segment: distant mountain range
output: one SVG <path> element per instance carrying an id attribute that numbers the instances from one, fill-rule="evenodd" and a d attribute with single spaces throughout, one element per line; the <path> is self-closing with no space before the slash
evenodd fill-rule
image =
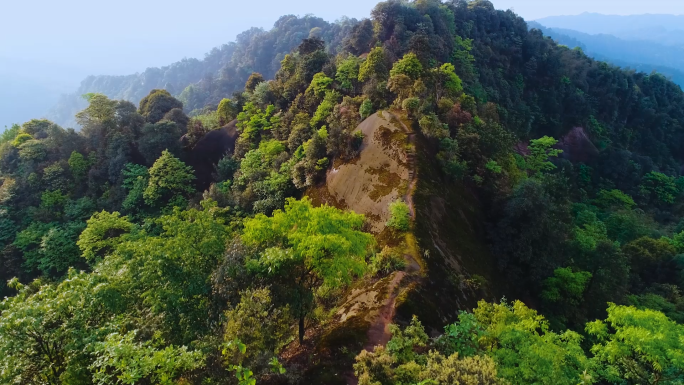
<path id="1" fill-rule="evenodd" d="M 584 13 L 579 15 L 569 16 L 554 16 L 535 20 L 539 23 L 549 28 L 571 29 L 589 34 L 609 34 L 627 40 L 638 40 L 655 41 L 667 45 L 684 45 L 684 15 L 666 15 L 650 14 L 625 16 Z"/>
<path id="2" fill-rule="evenodd" d="M 577 16 L 555 16 L 528 22 L 529 28 L 537 28 L 560 43 L 572 48 L 579 47 L 590 56 L 623 67 L 649 73 L 655 70 L 670 78 L 684 88 L 684 16 L 670 15 L 643 15 L 621 16 L 585 13 Z"/>

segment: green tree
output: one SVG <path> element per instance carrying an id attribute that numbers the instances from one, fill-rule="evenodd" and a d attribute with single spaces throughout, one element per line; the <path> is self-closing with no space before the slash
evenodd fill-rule
<path id="1" fill-rule="evenodd" d="M 587 324 L 586 331 L 597 340 L 591 349 L 600 378 L 611 383 L 646 384 L 675 384 L 684 380 L 684 339 L 684 327 L 667 318 L 664 314 L 649 309 L 639 310 L 635 308 L 611 304 L 608 308 L 608 317 L 604 320 L 598 320 Z"/>
<path id="2" fill-rule="evenodd" d="M 312 93 L 318 98 L 325 96 L 333 82 L 333 79 L 327 77 L 324 73 L 320 72 L 320 73 L 315 74 L 309 86 L 306 91 L 308 93 Z"/>
<path id="3" fill-rule="evenodd" d="M 326 205 L 315 209 L 307 197 L 300 201 L 290 198 L 286 202 L 284 211 L 276 210 L 271 218 L 261 214 L 253 218 L 244 220 L 244 230 L 242 238 L 246 245 L 257 247 L 261 250 L 257 256 L 247 262 L 249 269 L 257 274 L 272 278 L 287 288 L 287 300 L 291 305 L 291 309 L 299 320 L 299 340 L 303 342 L 305 327 L 305 320 L 313 304 L 314 290 L 320 286 L 335 287 L 349 283 L 353 277 L 363 275 L 366 265 L 366 257 L 373 242 L 373 236 L 360 230 L 364 222 L 364 216 L 350 212 L 344 212 Z"/>
<path id="4" fill-rule="evenodd" d="M 258 84 L 259 84 L 265 81 L 265 80 L 262 74 L 256 72 L 251 74 L 245 84 L 245 91 L 249 92 L 253 92 Z"/>
<path id="5" fill-rule="evenodd" d="M 33 139 L 33 138 L 30 134 L 24 133 L 19 133 L 19 134 L 15 136 L 11 143 L 14 147 L 18 147 L 22 145 L 24 143 L 28 141 Z"/>
<path id="6" fill-rule="evenodd" d="M 69 167 L 72 174 L 77 182 L 84 180 L 87 174 L 90 165 L 89 163 L 82 154 L 76 151 L 73 151 L 70 156 L 68 160 Z"/>
<path id="7" fill-rule="evenodd" d="M 325 98 L 319 105 L 316 110 L 310 122 L 311 128 L 318 128 L 321 124 L 325 122 L 333 111 L 336 104 L 341 99 L 341 95 L 335 91 L 329 91 L 325 93 Z"/>
<path id="8" fill-rule="evenodd" d="M 150 93 L 141 100 L 139 104 L 139 112 L 145 119 L 149 123 L 156 123 L 163 119 L 165 114 L 172 110 L 177 108 L 182 110 L 183 106 L 182 102 L 176 99 L 167 91 L 163 89 L 152 89 Z"/>
<path id="9" fill-rule="evenodd" d="M 617 189 L 610 190 L 600 190 L 596 200 L 596 204 L 601 207 L 620 210 L 621 209 L 629 210 L 633 208 L 637 205 L 632 198 L 628 195 Z"/>
<path id="10" fill-rule="evenodd" d="M 675 178 L 658 172 L 652 171 L 644 176 L 640 187 L 641 193 L 653 201 L 672 205 L 682 192 L 675 182 Z"/>
<path id="11" fill-rule="evenodd" d="M 415 80 L 419 78 L 422 73 L 423 69 L 422 65 L 419 59 L 415 53 L 408 53 L 401 59 L 395 62 L 394 63 L 392 68 L 390 71 L 390 76 L 403 75 L 408 76 L 411 80 Z"/>
<path id="12" fill-rule="evenodd" d="M 105 95 L 97 93 L 98 94 L 87 94 L 83 97 L 89 102 L 89 106 L 85 109 L 76 114 L 76 120 L 78 124 L 82 126 L 86 133 L 90 134 L 100 129 L 111 129 L 115 124 L 116 101 L 110 99 Z"/>
<path id="13" fill-rule="evenodd" d="M 358 80 L 361 82 L 365 82 L 371 79 L 385 80 L 388 75 L 386 52 L 382 47 L 374 47 L 368 54 L 365 61 L 360 66 Z"/>
<path id="14" fill-rule="evenodd" d="M 370 116 L 373 112 L 373 105 L 370 99 L 364 99 L 360 107 L 359 112 L 362 119 L 365 119 Z"/>
<path id="15" fill-rule="evenodd" d="M 221 100 L 218 106 L 217 111 L 218 116 L 220 125 L 223 126 L 227 124 L 233 120 L 237 116 L 237 112 L 236 108 L 234 104 L 230 99 L 225 98 Z"/>
<path id="16" fill-rule="evenodd" d="M 239 354 L 233 348 L 223 354 L 241 355 L 239 364 L 252 361 L 254 357 L 261 355 L 275 355 L 282 349 L 287 342 L 290 332 L 291 318 L 288 307 L 278 308 L 272 304 L 270 289 L 258 289 L 256 290 L 246 290 L 241 293 L 241 300 L 236 306 L 225 313 L 227 321 L 225 325 L 224 342 L 240 341 L 246 348 L 246 353 Z M 235 348 L 235 344 L 230 347 Z"/>
<path id="17" fill-rule="evenodd" d="M 52 228 L 42 237 L 39 251 L 40 259 L 37 261 L 27 260 L 25 264 L 38 268 L 45 276 L 60 276 L 68 271 L 69 267 L 75 267 L 82 266 L 80 258 L 80 251 L 76 244 L 79 235 L 86 226 L 80 222 L 71 222 L 62 226 Z"/>
<path id="18" fill-rule="evenodd" d="M 122 186 L 128 193 L 125 199 L 122 203 L 122 208 L 126 210 L 135 212 L 141 210 L 144 203 L 144 198 L 143 194 L 149 183 L 149 173 L 146 166 L 127 163 L 122 171 L 123 177 L 123 181 Z"/>
<path id="19" fill-rule="evenodd" d="M 422 133 L 429 138 L 444 139 L 449 137 L 449 133 L 448 126 L 440 121 L 437 115 L 433 113 L 424 115 L 419 121 L 419 125 Z"/>
<path id="20" fill-rule="evenodd" d="M 496 363 L 488 356 L 462 356 L 458 353 L 445 354 L 441 349 L 433 350 L 427 335 L 421 323 L 414 317 L 410 325 L 403 330 L 395 325 L 390 325 L 392 336 L 386 347 L 380 346 L 375 347 L 373 352 L 363 351 L 356 357 L 356 362 L 354 366 L 355 373 L 359 379 L 359 385 L 384 385 L 407 384 L 432 385 L 445 384 L 505 384 L 498 376 Z"/>
<path id="21" fill-rule="evenodd" d="M 121 237 L 133 231 L 134 226 L 127 217 L 121 217 L 118 212 L 110 213 L 103 211 L 95 214 L 87 221 L 87 226 L 80 235 L 76 243 L 80 249 L 84 258 L 91 263 L 108 255 L 115 250 L 117 245 L 122 241 Z"/>
<path id="22" fill-rule="evenodd" d="M 345 91 L 352 92 L 357 88 L 361 60 L 357 57 L 353 55 L 350 55 L 338 63 L 335 79 L 339 84 L 341 89 Z"/>
<path id="23" fill-rule="evenodd" d="M 520 302 L 493 304 L 480 301 L 474 312 L 477 322 L 485 329 L 485 336 L 480 339 L 481 346 L 497 364 L 499 376 L 513 383 L 562 384 L 577 385 L 592 366 L 580 345 L 581 335 L 568 330 L 558 334 L 550 330 L 548 321 L 534 310 L 530 309 Z"/>
<path id="24" fill-rule="evenodd" d="M 433 89 L 435 100 L 439 100 L 443 97 L 452 98 L 458 97 L 463 91 L 462 81 L 455 73 L 455 68 L 451 63 L 446 63 L 438 68 L 431 70 Z"/>
<path id="25" fill-rule="evenodd" d="M 21 126 L 17 124 L 11 124 L 13 125 L 9 128 L 5 127 L 4 131 L 0 134 L 0 144 L 12 142 L 18 135 L 20 135 Z"/>
<path id="26" fill-rule="evenodd" d="M 202 352 L 189 350 L 186 346 L 178 347 L 170 345 L 160 349 L 154 346 L 152 342 L 146 341 L 140 342 L 136 340 L 136 330 L 125 334 L 114 333 L 107 335 L 104 341 L 94 345 L 98 357 L 90 367 L 94 370 L 93 381 L 98 385 L 121 384 L 134 384 L 144 382 L 167 385 L 177 384 L 179 375 L 204 366 L 205 357 Z M 156 341 L 158 345 L 160 341 Z"/>
<path id="27" fill-rule="evenodd" d="M 104 301 L 106 294 L 103 286 L 104 280 L 96 276 L 71 270 L 67 278 L 57 285 L 36 283 L 26 287 L 14 280 L 10 285 L 19 291 L 16 296 L 6 298 L 2 303 L 2 317 L 0 317 L 0 354 L 4 357 L 0 361 L 0 382 L 5 383 L 40 383 L 53 385 L 90 383 L 88 364 L 88 344 L 97 333 L 106 334 L 113 331 L 105 326 L 93 334 L 92 326 L 97 324 L 98 318 L 107 314 L 107 309 L 114 301 Z"/>
<path id="28" fill-rule="evenodd" d="M 195 178 L 191 167 L 186 165 L 177 158 L 172 155 L 168 151 L 164 150 L 159 158 L 149 170 L 149 181 L 147 186 L 143 193 L 144 198 L 146 203 L 150 205 L 157 205 L 166 203 L 177 204 L 186 196 L 194 192 L 192 183 Z"/>
<path id="29" fill-rule="evenodd" d="M 554 275 L 548 278 L 543 281 L 543 289 L 541 296 L 546 306 L 551 312 L 549 319 L 554 325 L 556 329 L 564 328 L 569 320 L 576 320 L 579 312 L 578 308 L 584 301 L 585 292 L 592 277 L 592 273 L 581 271 L 573 272 L 571 267 L 554 269 Z"/>
<path id="30" fill-rule="evenodd" d="M 142 127 L 140 138 L 138 140 L 138 149 L 143 155 L 148 165 L 152 164 L 161 156 L 163 151 L 168 151 L 174 154 L 180 153 L 180 144 L 181 132 L 180 128 L 176 123 L 169 121 L 161 121 L 154 124 L 150 123 L 146 124 Z"/>
<path id="31" fill-rule="evenodd" d="M 559 156 L 563 151 L 558 149 L 554 149 L 553 146 L 559 142 L 551 137 L 545 136 L 541 138 L 532 140 L 528 146 L 530 153 L 525 159 L 525 163 L 526 167 L 533 175 L 538 176 L 543 172 L 552 170 L 557 167 L 549 161 L 550 158 Z"/>

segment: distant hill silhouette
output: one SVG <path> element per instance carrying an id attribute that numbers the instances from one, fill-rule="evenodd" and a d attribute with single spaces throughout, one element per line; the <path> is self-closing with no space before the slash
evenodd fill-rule
<path id="1" fill-rule="evenodd" d="M 632 40 L 606 33 L 592 34 L 573 29 L 550 27 L 541 23 L 549 19 L 555 24 L 564 24 L 557 21 L 562 19 L 548 18 L 538 21 L 528 22 L 529 27 L 540 29 L 547 36 L 551 37 L 558 42 L 571 48 L 579 47 L 589 55 L 598 60 L 603 60 L 622 67 L 629 68 L 648 73 L 656 71 L 670 78 L 684 88 L 684 46 L 671 45 L 666 42 L 662 42 L 646 40 Z M 575 23 L 581 27 L 583 23 Z M 635 25 L 639 27 L 639 22 Z"/>

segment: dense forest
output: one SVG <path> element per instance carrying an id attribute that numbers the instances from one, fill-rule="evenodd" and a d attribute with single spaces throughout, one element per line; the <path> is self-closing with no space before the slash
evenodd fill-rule
<path id="1" fill-rule="evenodd" d="M 623 70 L 557 43 L 510 11 L 496 10 L 488 0 L 391 0 L 377 4 L 368 19 L 329 24 L 313 17 L 283 17 L 272 32 L 253 30 L 200 61 L 171 66 L 150 78 L 157 88 L 142 93 L 135 79 L 111 79 L 129 83 L 139 105 L 99 93 L 84 93 L 85 107 L 74 115 L 79 131 L 42 119 L 14 126 L 0 136 L 0 257 L 3 300 L 0 305 L 0 382 L 10 384 L 586 384 L 682 384 L 684 373 L 684 91 L 662 75 Z M 338 182 L 352 166 L 382 182 L 372 189 L 353 192 L 382 207 L 387 219 L 351 201 L 335 198 L 333 182 L 354 187 L 355 175 Z M 206 66 L 221 75 L 198 80 Z"/>
<path id="2" fill-rule="evenodd" d="M 540 29 L 546 36 L 550 36 L 560 44 L 573 48 L 579 47 L 588 55 L 596 59 L 610 62 L 615 65 L 648 73 L 655 71 L 666 76 L 679 85 L 684 87 L 684 46 L 668 45 L 660 41 L 633 38 L 629 40 L 606 34 L 592 35 L 568 29 L 556 28 L 547 28 L 536 22 L 531 22 L 527 24 L 532 28 Z"/>

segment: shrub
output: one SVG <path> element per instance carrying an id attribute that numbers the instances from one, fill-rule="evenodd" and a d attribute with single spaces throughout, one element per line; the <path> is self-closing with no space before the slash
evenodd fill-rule
<path id="1" fill-rule="evenodd" d="M 398 199 L 394 202 L 390 203 L 389 207 L 390 213 L 390 218 L 385 225 L 399 231 L 408 231 L 410 227 L 410 211 L 408 205 L 403 201 Z"/>

